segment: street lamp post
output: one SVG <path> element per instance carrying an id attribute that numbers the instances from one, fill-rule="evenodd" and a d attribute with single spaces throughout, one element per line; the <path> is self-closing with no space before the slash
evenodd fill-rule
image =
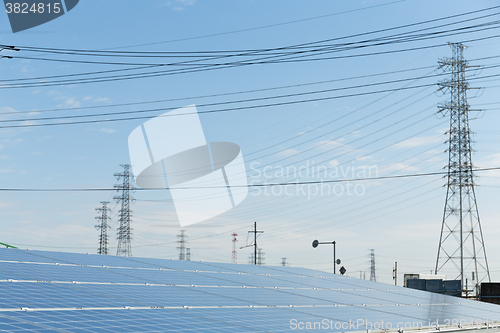
<path id="1" fill-rule="evenodd" d="M 323 244 L 333 244 L 333 271 L 335 275 L 336 273 L 336 261 L 337 263 L 336 256 L 336 241 L 328 242 L 319 242 L 318 240 L 314 240 L 312 243 L 313 248 L 316 248 L 318 245 Z"/>

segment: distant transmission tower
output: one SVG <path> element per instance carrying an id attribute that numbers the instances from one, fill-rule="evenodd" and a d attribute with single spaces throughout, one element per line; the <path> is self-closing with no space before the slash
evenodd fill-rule
<path id="1" fill-rule="evenodd" d="M 263 252 L 261 248 L 260 247 L 257 251 L 257 265 L 262 265 L 266 264 L 264 263 L 265 257 L 264 258 L 265 253 Z"/>
<path id="2" fill-rule="evenodd" d="M 253 251 L 249 257 L 248 262 L 249 264 L 260 265 L 264 265 L 264 257 L 265 253 L 263 252 L 261 248 L 258 248 L 256 253 Z M 256 254 L 256 257 L 255 255 Z"/>
<path id="3" fill-rule="evenodd" d="M 283 266 L 287 266 L 288 264 L 286 261 L 287 258 L 286 257 L 282 257 L 284 258 L 280 258 L 282 259 L 281 264 Z"/>
<path id="4" fill-rule="evenodd" d="M 97 230 L 100 230 L 99 241 L 99 245 L 97 253 L 101 255 L 109 255 L 108 246 L 108 234 L 107 232 L 109 228 L 108 221 L 110 218 L 107 213 L 111 210 L 107 206 L 109 202 L 105 201 L 101 202 L 103 206 L 100 208 L 96 208 L 96 210 L 100 215 L 94 218 L 99 221 L 99 224 L 95 226 Z"/>
<path id="5" fill-rule="evenodd" d="M 114 199 L 121 203 L 121 208 L 119 211 L 119 226 L 117 230 L 118 247 L 117 248 L 117 255 L 132 256 L 131 245 L 131 211 L 130 206 L 133 200 L 130 194 L 132 189 L 130 182 L 131 175 L 129 170 L 131 165 L 124 164 L 126 165 L 121 165 L 124 169 L 123 173 L 115 174 L 118 180 L 122 179 L 122 183 L 114 186 L 115 189 L 120 192 L 120 196 L 115 196 Z"/>
<path id="6" fill-rule="evenodd" d="M 370 281 L 372 281 L 376 282 L 376 275 L 375 258 L 374 249 L 371 249 L 370 256 L 370 265 L 371 268 L 370 273 Z"/>
<path id="7" fill-rule="evenodd" d="M 237 263 L 237 255 L 236 244 L 237 240 L 236 236 L 238 236 L 238 234 L 237 233 L 233 233 L 232 236 L 232 263 Z"/>
<path id="8" fill-rule="evenodd" d="M 180 230 L 181 234 L 176 236 L 180 239 L 176 242 L 180 245 L 176 248 L 179 250 L 179 260 L 190 260 L 190 249 L 185 247 L 187 242 L 186 239 L 189 236 L 185 235 L 185 230 Z"/>
<path id="9" fill-rule="evenodd" d="M 457 272 L 454 278 L 461 280 L 463 291 L 466 278 L 472 282 L 475 276 L 466 275 L 465 271 L 474 271 L 476 279 L 475 283 L 479 283 L 484 280 L 491 281 L 486 255 L 485 246 L 479 216 L 474 187 L 474 181 L 473 166 L 471 156 L 472 151 L 471 144 L 468 113 L 475 110 L 471 110 L 467 100 L 467 90 L 471 89 L 465 77 L 466 70 L 471 67 L 463 56 L 463 52 L 466 47 L 459 43 L 450 44 L 453 51 L 453 57 L 439 60 L 440 68 L 451 72 L 451 78 L 439 83 L 440 90 L 450 92 L 452 99 L 439 107 L 439 113 L 450 116 L 450 124 L 448 144 L 449 162 L 447 168 L 446 184 L 447 192 L 437 257 L 435 274 L 443 270 Z"/>

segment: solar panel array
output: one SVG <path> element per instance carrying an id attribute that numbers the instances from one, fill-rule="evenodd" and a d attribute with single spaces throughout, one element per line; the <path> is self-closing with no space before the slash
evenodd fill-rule
<path id="1" fill-rule="evenodd" d="M 9 249 L 0 249 L 0 331 L 19 332 L 136 332 L 274 332 L 316 329 L 322 331 L 358 331 L 423 327 L 470 324 L 484 327 L 500 319 L 500 306 L 468 300 L 300 268 L 242 265 L 67 253 Z"/>

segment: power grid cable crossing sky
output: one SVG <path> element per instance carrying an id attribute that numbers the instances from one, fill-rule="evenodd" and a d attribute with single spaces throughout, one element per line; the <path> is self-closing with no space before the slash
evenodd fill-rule
<path id="1" fill-rule="evenodd" d="M 336 2 L 321 0 L 311 7 L 307 1 L 208 1 L 154 0 L 141 3 L 127 0 L 116 2 L 81 1 L 69 14 L 30 30 L 12 34 L 7 19 L 0 21 L 0 44 L 20 50 L 0 50 L 0 95 L 0 208 L 3 224 L 0 242 L 23 247 L 96 253 L 95 209 L 103 201 L 112 201 L 114 174 L 121 171 L 120 164 L 130 164 L 127 140 L 130 133 L 147 120 L 186 105 L 196 105 L 207 142 L 230 142 L 238 145 L 245 159 L 246 175 L 249 193 L 243 203 L 221 215 L 188 228 L 192 259 L 231 262 L 231 233 L 245 234 L 255 220 L 265 232 L 258 240 L 266 255 L 266 263 L 279 264 L 284 256 L 292 267 L 298 263 L 311 269 L 331 270 L 329 249 L 311 249 L 310 242 L 321 237 L 337 241 L 337 251 L 349 275 L 356 276 L 369 267 L 349 258 L 364 257 L 372 247 L 380 257 L 377 281 L 392 283 L 392 264 L 397 260 L 403 273 L 425 273 L 434 267 L 444 197 L 445 133 L 450 124 L 437 114 L 439 104 L 448 99 L 437 91 L 437 83 L 448 78 L 438 67 L 438 60 L 452 55 L 447 42 L 463 42 L 468 48 L 464 54 L 472 66 L 466 74 L 471 85 L 482 89 L 468 91 L 471 109 L 483 109 L 471 123 L 475 153 L 472 158 L 477 171 L 477 197 L 493 279 L 500 279 L 496 266 L 500 265 L 496 205 L 500 160 L 498 145 L 498 98 L 500 7 L 494 0 L 471 2 L 413 0 Z M 179 223 L 167 185 L 163 190 L 138 189 L 134 192 L 132 249 L 135 257 L 176 258 Z M 115 252 L 118 206 L 111 202 L 109 252 Z M 250 254 L 240 249 L 239 259 Z"/>

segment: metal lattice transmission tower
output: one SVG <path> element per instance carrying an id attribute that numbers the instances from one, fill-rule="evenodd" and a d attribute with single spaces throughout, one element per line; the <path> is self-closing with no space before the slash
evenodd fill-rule
<path id="1" fill-rule="evenodd" d="M 376 273 L 375 258 L 374 249 L 371 249 L 370 252 L 370 268 L 371 266 L 370 275 L 370 281 L 372 281 L 376 282 Z"/>
<path id="2" fill-rule="evenodd" d="M 237 240 L 236 236 L 238 236 L 238 234 L 236 233 L 234 233 L 230 236 L 234 237 L 232 239 L 232 263 L 237 263 L 237 253 L 236 244 Z"/>
<path id="3" fill-rule="evenodd" d="M 250 256 L 249 257 L 248 262 L 249 264 L 260 265 L 264 265 L 265 263 L 264 264 L 265 256 L 264 258 L 265 253 L 260 247 L 259 249 L 258 247 L 257 252 L 252 252 Z"/>
<path id="4" fill-rule="evenodd" d="M 121 203 L 121 208 L 119 211 L 119 226 L 117 230 L 118 247 L 117 248 L 117 255 L 132 256 L 131 243 L 131 235 L 132 231 L 131 224 L 131 212 L 130 206 L 134 199 L 130 194 L 133 188 L 130 184 L 130 179 L 132 175 L 130 173 L 130 164 L 120 165 L 124 168 L 123 173 L 113 175 L 119 180 L 122 180 L 122 183 L 114 186 L 114 187 L 120 194 L 119 196 L 115 196 L 114 199 Z"/>
<path id="5" fill-rule="evenodd" d="M 107 222 L 111 219 L 108 213 L 110 210 L 108 206 L 107 206 L 109 202 L 104 201 L 100 203 L 102 203 L 102 207 L 95 209 L 100 215 L 94 218 L 100 223 L 94 227 L 100 231 L 99 240 L 99 245 L 97 253 L 100 255 L 109 255 L 108 247 L 108 243 L 109 239 L 108 234 L 108 230 L 110 227 Z"/>
<path id="6" fill-rule="evenodd" d="M 266 264 L 264 263 L 265 257 L 264 258 L 265 253 L 263 252 L 261 248 L 260 247 L 257 251 L 257 265 L 262 265 Z"/>
<path id="7" fill-rule="evenodd" d="M 185 230 L 180 230 L 181 234 L 176 236 L 180 239 L 176 242 L 180 245 L 176 248 L 179 250 L 179 260 L 190 260 L 190 248 L 186 248 L 186 244 L 187 244 L 186 238 L 189 237 L 185 234 Z"/>
<path id="8" fill-rule="evenodd" d="M 441 271 L 445 273 L 453 272 L 454 278 L 461 280 L 463 290 L 466 278 L 472 283 L 477 284 L 485 280 L 491 281 L 487 260 L 485 246 L 480 222 L 474 187 L 474 179 L 472 159 L 471 134 L 469 127 L 469 111 L 477 111 L 470 109 L 467 99 L 467 90 L 471 88 L 466 80 L 466 70 L 471 67 L 464 58 L 463 52 L 466 47 L 459 43 L 450 44 L 453 51 L 453 57 L 439 60 L 440 67 L 446 71 L 451 72 L 451 78 L 439 83 L 440 91 L 451 93 L 451 100 L 439 106 L 439 113 L 450 117 L 450 130 L 445 134 L 449 135 L 447 142 L 449 146 L 448 150 L 449 160 L 447 169 L 446 183 L 447 191 L 437 257 L 435 274 Z M 475 277 L 471 274 L 465 274 L 469 271 L 475 273 Z"/>

